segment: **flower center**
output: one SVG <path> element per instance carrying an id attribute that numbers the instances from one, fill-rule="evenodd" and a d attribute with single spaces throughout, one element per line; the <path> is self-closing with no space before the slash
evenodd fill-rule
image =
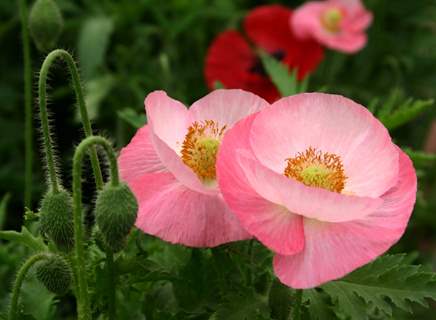
<path id="1" fill-rule="evenodd" d="M 181 156 L 182 161 L 193 170 L 200 179 L 205 183 L 216 179 L 216 170 L 215 166 L 216 162 L 216 157 L 226 126 L 220 127 L 214 120 L 206 120 L 202 122 L 194 122 L 189 128 L 182 145 Z"/>
<path id="2" fill-rule="evenodd" d="M 334 192 L 340 193 L 344 188 L 345 182 L 347 178 L 345 175 L 343 165 L 341 159 L 338 155 L 330 153 L 325 153 L 310 146 L 308 149 L 303 152 L 297 154 L 295 157 L 287 159 L 287 166 L 284 171 L 284 175 L 303 183 L 308 186 L 322 188 Z"/>
<path id="3" fill-rule="evenodd" d="M 341 10 L 337 8 L 330 8 L 323 13 L 321 17 L 321 22 L 325 29 L 329 31 L 329 32 L 336 33 L 340 31 L 340 24 L 343 18 L 343 14 Z"/>

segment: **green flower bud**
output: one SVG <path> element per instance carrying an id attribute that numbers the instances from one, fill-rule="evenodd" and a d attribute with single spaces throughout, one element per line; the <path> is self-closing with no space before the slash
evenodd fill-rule
<path id="1" fill-rule="evenodd" d="M 116 252 L 121 249 L 125 240 L 136 220 L 138 205 L 135 197 L 127 185 L 123 184 L 117 186 L 113 186 L 108 183 L 99 194 L 96 201 L 95 212 L 96 222 L 105 243 L 112 251 Z"/>
<path id="2" fill-rule="evenodd" d="M 36 0 L 30 12 L 29 19 L 29 27 L 30 33 L 38 49 L 39 50 L 45 52 L 51 49 L 55 46 L 63 28 L 63 20 L 61 12 L 59 8 L 54 0 Z"/>
<path id="3" fill-rule="evenodd" d="M 72 210 L 72 200 L 70 195 L 66 190 L 62 190 L 57 193 L 49 192 L 43 198 L 40 211 L 41 215 L 40 221 L 41 225 L 41 231 L 49 237 L 61 250 L 68 251 L 72 249 L 74 242 L 74 230 Z"/>
<path id="4" fill-rule="evenodd" d="M 106 242 L 105 238 L 99 228 L 96 226 L 93 231 L 93 236 L 94 242 L 101 251 L 105 252 L 109 250 L 113 252 L 118 252 L 122 250 L 125 246 L 126 244 L 126 240 L 125 238 L 120 241 L 120 242 L 111 244 L 113 245 L 110 248 Z"/>
<path id="5" fill-rule="evenodd" d="M 58 255 L 50 254 L 47 258 L 43 260 L 37 265 L 36 274 L 38 280 L 50 291 L 56 294 L 60 295 L 65 294 L 68 290 L 71 284 L 72 280 L 72 272 L 71 268 L 69 264 L 62 256 Z"/>

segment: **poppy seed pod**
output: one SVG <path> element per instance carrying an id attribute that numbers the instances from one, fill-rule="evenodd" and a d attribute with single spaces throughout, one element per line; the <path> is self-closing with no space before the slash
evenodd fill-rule
<path id="1" fill-rule="evenodd" d="M 30 33 L 38 49 L 44 52 L 52 49 L 55 45 L 62 31 L 63 25 L 63 20 L 61 12 L 55 1 L 51 0 L 36 0 L 30 12 L 29 19 L 29 27 Z"/>
<path id="2" fill-rule="evenodd" d="M 126 240 L 125 238 L 118 242 L 114 243 L 112 243 L 112 247 L 109 247 L 105 238 L 99 228 L 96 226 L 93 231 L 93 238 L 95 243 L 100 250 L 105 252 L 105 251 L 109 250 L 113 252 L 118 252 L 122 250 L 126 244 Z"/>
<path id="3" fill-rule="evenodd" d="M 73 228 L 74 230 L 72 211 L 72 200 L 70 195 L 66 190 L 61 190 L 56 193 L 49 191 L 43 198 L 40 211 L 41 215 L 40 221 L 41 225 L 41 231 L 49 237 L 61 250 L 68 251 L 73 247 L 74 239 Z"/>
<path id="4" fill-rule="evenodd" d="M 135 197 L 127 185 L 123 184 L 116 186 L 107 184 L 102 191 L 98 194 L 96 202 L 95 211 L 96 222 L 104 241 L 108 248 L 115 252 L 119 251 L 127 235 L 128 235 L 136 220 L 138 205 Z"/>
<path id="5" fill-rule="evenodd" d="M 47 258 L 43 260 L 37 265 L 36 274 L 38 280 L 50 291 L 56 294 L 60 295 L 65 294 L 68 290 L 71 284 L 72 280 L 72 272 L 71 268 L 69 264 L 62 256 L 58 255 L 50 254 Z"/>

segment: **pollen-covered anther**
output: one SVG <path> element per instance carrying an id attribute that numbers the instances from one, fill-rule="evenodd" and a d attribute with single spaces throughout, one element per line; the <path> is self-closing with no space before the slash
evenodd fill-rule
<path id="1" fill-rule="evenodd" d="M 341 24 L 343 17 L 343 13 L 340 9 L 336 8 L 331 8 L 327 10 L 321 15 L 321 22 L 324 28 L 328 31 L 332 33 L 338 33 L 340 30 Z"/>
<path id="2" fill-rule="evenodd" d="M 344 169 L 341 159 L 338 155 L 331 153 L 323 152 L 314 148 L 310 147 L 303 152 L 298 153 L 295 157 L 286 159 L 287 165 L 284 171 L 284 175 L 303 183 L 308 186 L 322 188 L 334 192 L 341 193 L 344 188 L 347 177 L 345 176 Z"/>
<path id="3" fill-rule="evenodd" d="M 219 124 L 212 120 L 207 120 L 200 122 L 194 122 L 189 128 L 182 145 L 181 156 L 182 161 L 193 170 L 200 179 L 204 182 L 213 181 L 216 177 L 216 170 L 215 166 L 217 153 L 223 136 L 226 129 L 225 125 L 220 128 Z"/>

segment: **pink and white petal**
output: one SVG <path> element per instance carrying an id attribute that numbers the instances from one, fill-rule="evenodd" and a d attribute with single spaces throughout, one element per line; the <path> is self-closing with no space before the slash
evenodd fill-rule
<path id="1" fill-rule="evenodd" d="M 314 2 L 308 2 L 299 7 L 297 10 L 295 10 L 290 20 L 290 24 L 294 34 L 298 37 L 303 39 L 308 38 L 313 38 L 316 30 L 324 29 L 321 23 L 321 16 L 325 9 L 326 11 L 326 4 L 322 2 Z"/>
<path id="2" fill-rule="evenodd" d="M 326 282 L 340 278 L 369 262 L 385 252 L 400 239 L 406 228 L 415 203 L 417 184 L 416 175 L 411 160 L 400 150 L 400 167 L 398 184 L 383 196 L 384 204 L 381 208 L 364 220 L 342 223 L 323 223 L 305 219 L 304 225 L 305 241 L 305 250 L 295 255 L 277 255 L 274 259 L 274 271 L 282 283 L 294 288 L 309 288 L 318 286 Z"/>
<path id="3" fill-rule="evenodd" d="M 136 179 L 143 174 L 148 173 L 167 171 L 162 163 L 153 146 L 150 139 L 150 129 L 148 125 L 146 125 L 139 129 L 128 145 L 121 150 L 118 159 L 118 163 L 121 179 L 129 183 Z"/>
<path id="4" fill-rule="evenodd" d="M 393 144 L 386 128 L 364 107 L 343 96 L 318 93 L 307 93 L 283 98 L 261 112 L 252 125 L 251 130 L 250 143 L 255 155 L 263 165 L 282 175 L 287 164 L 286 159 L 293 157 L 311 147 L 324 152 L 333 153 L 341 157 L 347 178 L 345 188 L 346 192 L 369 197 L 378 197 L 396 184 L 398 170 L 398 152 Z"/>
<path id="5" fill-rule="evenodd" d="M 383 202 L 381 198 L 362 197 L 331 192 L 325 189 L 306 186 L 302 183 L 275 172 L 262 165 L 258 160 L 240 151 L 236 151 L 236 158 L 247 180 L 253 189 L 260 195 L 271 202 L 284 206 L 290 211 L 309 218 L 327 222 L 339 222 L 350 221 L 366 217 L 380 207 Z"/>
<path id="6" fill-rule="evenodd" d="M 251 124 L 256 115 L 254 114 L 236 124 L 232 129 L 228 131 L 221 145 L 218 157 L 217 166 L 217 177 L 222 194 L 233 213 L 237 216 L 245 229 L 273 251 L 285 254 L 293 254 L 302 250 L 304 246 L 304 237 L 301 217 L 293 214 L 284 208 L 277 205 L 263 198 L 255 192 L 248 182 L 235 156 L 235 150 L 241 150 L 249 152 L 249 148 L 248 135 L 250 131 Z"/>
<path id="7" fill-rule="evenodd" d="M 223 89 L 219 90 L 215 90 L 197 101 L 190 107 L 189 112 L 192 119 L 198 121 L 213 120 L 221 126 L 226 125 L 228 129 L 235 123 L 245 117 L 260 110 L 269 105 L 265 100 L 254 94 L 240 89 Z"/>
<path id="8" fill-rule="evenodd" d="M 240 225 L 238 220 L 229 210 L 222 198 L 218 195 L 205 195 L 191 190 L 180 184 L 171 173 L 156 173 L 154 174 L 146 174 L 132 184 L 132 189 L 138 201 L 139 208 L 136 226 L 144 232 L 158 237 L 168 242 L 181 244 L 193 247 L 212 247 L 229 242 L 252 238 Z"/>
<path id="9" fill-rule="evenodd" d="M 353 32 L 350 30 L 344 30 L 338 34 L 333 34 L 326 32 L 328 31 L 320 30 L 315 33 L 315 37 L 326 46 L 332 49 L 351 54 L 356 52 L 362 49 L 366 45 L 367 41 L 367 36 L 363 31 Z"/>
<path id="10" fill-rule="evenodd" d="M 341 26 L 342 29 L 353 33 L 358 32 L 362 32 L 368 28 L 372 22 L 373 18 L 373 17 L 372 13 L 363 8 L 359 10 L 350 14 L 344 21 Z"/>
<path id="11" fill-rule="evenodd" d="M 163 91 L 154 91 L 147 96 L 144 102 L 149 124 L 153 133 L 157 136 L 173 150 L 177 153 L 180 151 L 183 142 L 188 128 L 191 124 L 187 108 L 180 102 L 171 98 Z"/>
<path id="12" fill-rule="evenodd" d="M 151 134 L 151 137 L 154 147 L 162 162 L 166 167 L 166 169 L 172 173 L 178 181 L 187 187 L 193 190 L 202 193 L 211 195 L 220 193 L 215 184 L 207 185 L 203 184 L 195 173 L 186 165 L 182 161 L 179 155 L 155 134 Z"/>

